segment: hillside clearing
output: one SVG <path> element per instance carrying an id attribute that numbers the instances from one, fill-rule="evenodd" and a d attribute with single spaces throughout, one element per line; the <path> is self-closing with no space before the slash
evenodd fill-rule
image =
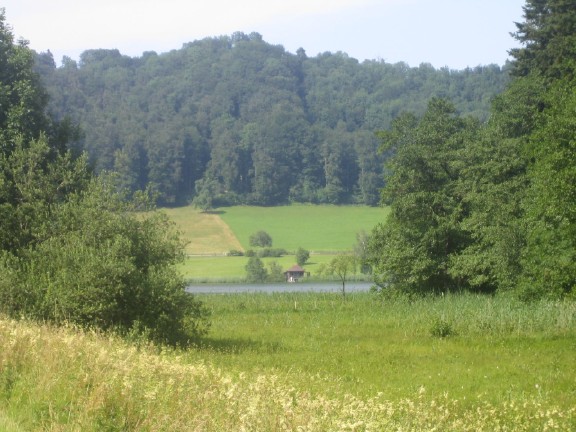
<path id="1" fill-rule="evenodd" d="M 384 221 L 388 213 L 388 208 L 360 206 L 307 205 L 298 205 L 267 207 L 260 207 L 238 206 L 222 209 L 221 217 L 230 227 L 246 250 L 250 248 L 249 241 L 250 235 L 260 230 L 266 231 L 273 238 L 273 246 L 293 251 L 300 247 L 318 253 L 323 252 L 344 251 L 353 249 L 356 242 L 356 234 L 362 231 L 369 232 L 378 223 Z"/>
<path id="2" fill-rule="evenodd" d="M 242 246 L 235 235 L 227 224 L 215 213 L 204 213 L 199 210 L 189 206 L 186 207 L 162 209 L 177 226 L 183 237 L 186 242 L 185 252 L 190 255 L 222 255 L 233 249 L 242 250 Z"/>

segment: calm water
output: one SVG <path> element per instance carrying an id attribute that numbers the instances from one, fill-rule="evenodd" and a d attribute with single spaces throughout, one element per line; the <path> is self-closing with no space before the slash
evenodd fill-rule
<path id="1" fill-rule="evenodd" d="M 257 292 L 261 293 L 290 292 L 341 292 L 342 284 L 337 282 L 308 283 L 304 282 L 296 283 L 260 284 L 205 284 L 189 285 L 186 290 L 192 293 L 212 293 L 216 294 Z M 345 288 L 346 292 L 368 291 L 373 284 L 369 282 L 347 282 Z"/>

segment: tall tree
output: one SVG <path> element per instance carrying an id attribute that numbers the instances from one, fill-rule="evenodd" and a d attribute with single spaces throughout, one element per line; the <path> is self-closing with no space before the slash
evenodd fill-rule
<path id="1" fill-rule="evenodd" d="M 530 137 L 532 162 L 528 172 L 531 182 L 525 201 L 527 232 L 527 244 L 523 256 L 525 272 L 521 285 L 526 296 L 547 296 L 558 297 L 572 292 L 576 293 L 576 118 L 576 79 L 568 78 L 557 81 L 547 93 L 547 108 L 543 113 L 539 125 Z"/>
<path id="2" fill-rule="evenodd" d="M 0 215 L 2 222 L 0 229 L 0 248 L 13 251 L 39 239 L 43 222 L 38 221 L 39 216 L 48 218 L 54 204 L 63 201 L 68 194 L 85 186 L 90 173 L 85 160 L 76 160 L 68 149 L 69 139 L 74 137 L 71 126 L 65 122 L 61 124 L 53 122 L 47 114 L 47 94 L 34 70 L 34 56 L 24 40 L 15 42 L 9 26 L 5 22 L 5 10 L 0 8 Z"/>
<path id="3" fill-rule="evenodd" d="M 524 8 L 524 21 L 516 24 L 518 30 L 512 35 L 524 46 L 510 50 L 510 54 L 514 57 L 513 72 L 516 76 L 526 76 L 532 73 L 538 73 L 552 80 L 567 77 L 573 77 L 576 66 L 576 15 L 576 0 L 527 0 Z"/>
<path id="4" fill-rule="evenodd" d="M 466 287 L 466 281 L 457 280 L 451 273 L 451 260 L 472 241 L 459 224 L 469 211 L 463 196 L 458 189 L 457 181 L 462 170 L 461 153 L 467 142 L 475 138 L 479 127 L 478 122 L 456 116 L 454 106 L 442 99 L 432 99 L 429 104 L 428 110 L 420 120 L 409 114 L 399 117 L 390 132 L 382 134 L 383 150 L 392 150 L 394 154 L 388 164 L 389 175 L 383 193 L 383 200 L 391 204 L 391 212 L 385 224 L 379 225 L 374 231 L 371 238 L 373 266 L 376 277 L 382 286 L 387 285 L 409 292 L 440 292 Z"/>

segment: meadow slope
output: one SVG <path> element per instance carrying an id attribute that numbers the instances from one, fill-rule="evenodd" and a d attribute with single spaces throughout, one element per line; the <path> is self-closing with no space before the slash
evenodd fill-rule
<path id="1" fill-rule="evenodd" d="M 311 251 L 312 255 L 307 265 L 307 271 L 315 274 L 320 264 L 328 262 L 335 253 L 352 250 L 356 242 L 356 235 L 362 231 L 369 232 L 376 224 L 384 221 L 388 213 L 388 208 L 360 206 L 309 205 L 290 205 L 292 206 L 266 207 L 236 206 L 217 209 L 210 213 L 204 213 L 192 207 L 162 209 L 175 223 L 187 243 L 186 250 L 188 257 L 180 267 L 181 271 L 186 279 L 200 281 L 240 281 L 245 275 L 246 257 L 224 257 L 231 250 L 244 251 L 251 248 L 248 237 L 256 231 L 263 230 L 269 233 L 273 240 L 273 247 L 286 249 L 290 254 L 279 258 L 268 258 L 264 260 L 266 264 L 274 260 L 285 269 L 295 264 L 294 252 L 300 247 Z"/>

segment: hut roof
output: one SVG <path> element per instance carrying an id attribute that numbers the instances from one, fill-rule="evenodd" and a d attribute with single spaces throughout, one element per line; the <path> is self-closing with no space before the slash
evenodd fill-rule
<path id="1" fill-rule="evenodd" d="M 287 270 L 287 272 L 304 272 L 304 269 L 298 265 L 293 265 L 292 267 Z"/>

